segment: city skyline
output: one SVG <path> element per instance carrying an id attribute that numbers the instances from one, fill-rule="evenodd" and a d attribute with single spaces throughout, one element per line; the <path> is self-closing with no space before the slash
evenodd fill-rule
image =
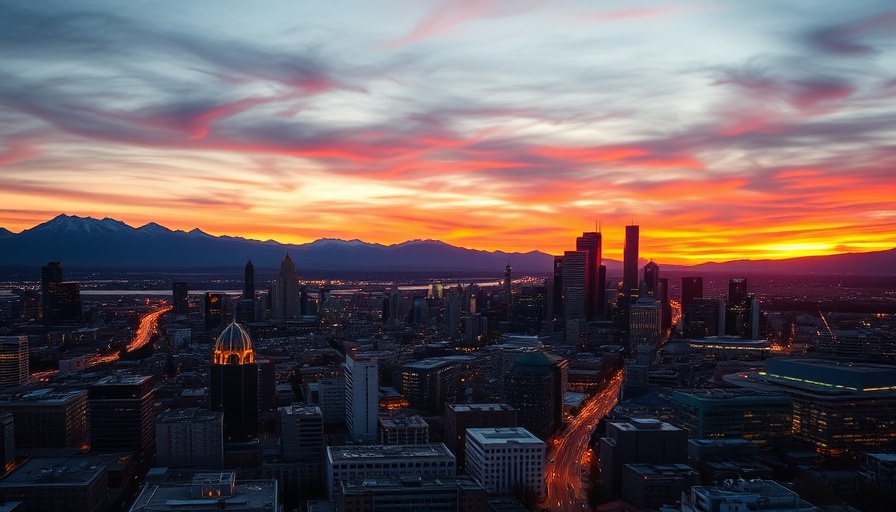
<path id="1" fill-rule="evenodd" d="M 215 3 L 119 5 L 102 1 L 31 6 L 0 2 L 0 32 L 6 57 L 0 64 L 0 188 L 7 192 L 0 210 L 0 225 L 17 233 L 61 214 L 116 218 L 136 227 L 153 221 L 171 228 L 294 243 L 334 237 L 386 244 L 426 238 L 483 250 L 565 252 L 577 236 L 600 223 L 606 257 L 621 260 L 625 225 L 641 225 L 640 256 L 677 264 L 874 251 L 896 247 L 892 140 L 896 124 L 893 69 L 896 13 L 886 2 L 768 5 L 751 2 L 627 3 L 623 6 L 467 0 L 456 2 L 308 5 L 272 2 L 259 7 Z"/>

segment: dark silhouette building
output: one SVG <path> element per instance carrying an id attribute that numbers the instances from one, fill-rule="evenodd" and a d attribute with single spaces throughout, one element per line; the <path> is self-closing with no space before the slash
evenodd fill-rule
<path id="1" fill-rule="evenodd" d="M 698 297 L 691 300 L 686 314 L 683 318 L 683 333 L 686 338 L 693 338 L 697 339 L 724 334 L 719 332 L 719 324 L 721 304 L 719 299 L 714 299 Z"/>
<path id="2" fill-rule="evenodd" d="M 243 300 L 254 300 L 255 294 L 254 271 L 254 267 L 250 259 L 246 264 L 244 272 L 244 283 Z"/>
<path id="3" fill-rule="evenodd" d="M 173 313 L 177 315 L 185 315 L 189 313 L 188 290 L 188 282 L 176 281 L 172 283 L 172 297 Z"/>
<path id="4" fill-rule="evenodd" d="M 683 314 L 685 314 L 694 298 L 703 298 L 703 277 L 682 277 L 681 300 L 681 306 Z"/>
<path id="5" fill-rule="evenodd" d="M 505 377 L 505 391 L 507 403 L 518 411 L 519 424 L 541 439 L 546 440 L 562 426 L 564 397 L 567 385 L 568 361 L 559 357 L 540 351 L 535 351 L 522 354 L 514 363 L 510 371 Z"/>
<path id="6" fill-rule="evenodd" d="M 228 325 L 217 339 L 213 354 L 213 359 L 210 371 L 210 384 L 211 410 L 223 412 L 224 442 L 234 442 L 247 441 L 258 436 L 259 399 L 259 370 L 255 360 L 251 339 L 247 331 L 235 321 Z"/>
<path id="7" fill-rule="evenodd" d="M 204 309 L 205 327 L 206 331 L 210 331 L 222 325 L 224 320 L 224 295 L 221 293 L 206 292 L 205 296 Z"/>
<path id="8" fill-rule="evenodd" d="M 47 324 L 80 322 L 83 320 L 80 293 L 80 284 L 76 282 L 64 282 L 61 262 L 49 262 L 42 270 L 42 277 L 41 300 L 43 321 Z"/>
<path id="9" fill-rule="evenodd" d="M 562 319 L 564 314 L 563 301 L 563 256 L 554 256 L 552 298 L 552 313 L 553 319 Z"/>
<path id="10" fill-rule="evenodd" d="M 52 302 L 52 289 L 55 288 L 55 285 L 63 281 L 63 274 L 61 262 L 48 262 L 47 266 L 42 267 L 41 283 L 42 299 L 42 316 L 45 320 L 51 318 Z"/>
<path id="11" fill-rule="evenodd" d="M 153 380 L 152 376 L 110 376 L 102 379 L 88 389 L 87 406 L 91 452 L 136 452 L 141 459 L 149 460 L 154 456 L 155 440 L 155 424 L 153 412 L 154 401 Z"/>
<path id="12" fill-rule="evenodd" d="M 602 236 L 600 232 L 584 232 L 576 241 L 576 251 L 588 251 L 587 268 L 587 273 L 590 277 L 586 284 L 587 310 L 587 320 L 593 320 L 604 311 L 606 281 L 605 266 L 603 274 L 600 270 L 602 266 Z"/>
<path id="13" fill-rule="evenodd" d="M 271 319 L 294 319 L 299 315 L 300 311 L 298 274 L 297 273 L 295 264 L 291 257 L 287 254 L 283 260 L 277 278 L 273 281 L 271 289 Z"/>
<path id="14" fill-rule="evenodd" d="M 458 471 L 465 467 L 465 436 L 467 428 L 493 428 L 514 427 L 518 426 L 517 411 L 511 406 L 501 403 L 481 403 L 477 404 L 446 404 L 444 418 L 444 443 L 456 457 Z"/>
<path id="15" fill-rule="evenodd" d="M 630 297 L 638 294 L 639 284 L 638 274 L 639 242 L 639 225 L 630 225 L 625 227 L 625 236 L 623 266 L 623 295 Z"/>
<path id="16" fill-rule="evenodd" d="M 749 331 L 751 316 L 751 299 L 747 292 L 747 282 L 746 278 L 734 278 L 729 280 L 728 300 L 726 304 L 725 313 L 725 334 L 735 336 L 745 336 Z"/>
<path id="17" fill-rule="evenodd" d="M 652 261 L 649 261 L 644 267 L 644 281 L 646 288 L 647 296 L 659 299 L 659 287 L 660 283 L 659 272 L 659 265 Z"/>

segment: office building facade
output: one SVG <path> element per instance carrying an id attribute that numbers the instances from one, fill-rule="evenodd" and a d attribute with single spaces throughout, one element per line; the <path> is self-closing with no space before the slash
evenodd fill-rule
<path id="1" fill-rule="evenodd" d="M 511 494 L 520 489 L 533 493 L 538 499 L 544 498 L 546 492 L 544 474 L 546 444 L 524 428 L 511 427 L 507 428 L 470 428 L 466 429 L 465 453 L 467 473 L 493 494 Z"/>

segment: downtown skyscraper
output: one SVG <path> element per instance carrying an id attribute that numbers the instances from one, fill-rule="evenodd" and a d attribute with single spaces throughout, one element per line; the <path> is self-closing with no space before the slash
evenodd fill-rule
<path id="1" fill-rule="evenodd" d="M 639 225 L 630 225 L 625 228 L 624 256 L 623 263 L 623 293 L 626 297 L 630 297 L 638 293 L 639 283 L 638 275 L 639 241 Z"/>
<path id="2" fill-rule="evenodd" d="M 590 277 L 586 283 L 586 320 L 592 320 L 603 313 L 605 307 L 606 269 L 602 264 L 602 236 L 599 232 L 584 232 L 576 241 L 576 251 L 588 251 L 588 257 L 586 263 L 586 274 Z"/>
<path id="3" fill-rule="evenodd" d="M 277 277 L 273 282 L 271 288 L 271 319 L 295 319 L 300 313 L 300 308 L 298 284 L 298 277 L 295 264 L 291 257 L 287 254 L 281 263 L 280 270 Z"/>

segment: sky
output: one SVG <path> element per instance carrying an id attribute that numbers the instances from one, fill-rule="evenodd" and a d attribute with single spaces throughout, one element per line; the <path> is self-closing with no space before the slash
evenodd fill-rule
<path id="1" fill-rule="evenodd" d="M 559 0 L 198 1 L 0 1 L 0 225 L 17 233 L 61 214 L 115 218 L 136 227 L 152 221 L 173 228 L 300 244 L 327 237 L 391 244 L 413 239 L 435 239 L 473 249 L 559 253 L 574 249 L 576 235 L 601 227 L 604 257 L 621 259 L 625 224 L 640 224 L 640 256 L 671 264 L 871 251 L 896 248 L 896 6 L 892 1 L 585 1 Z"/>

